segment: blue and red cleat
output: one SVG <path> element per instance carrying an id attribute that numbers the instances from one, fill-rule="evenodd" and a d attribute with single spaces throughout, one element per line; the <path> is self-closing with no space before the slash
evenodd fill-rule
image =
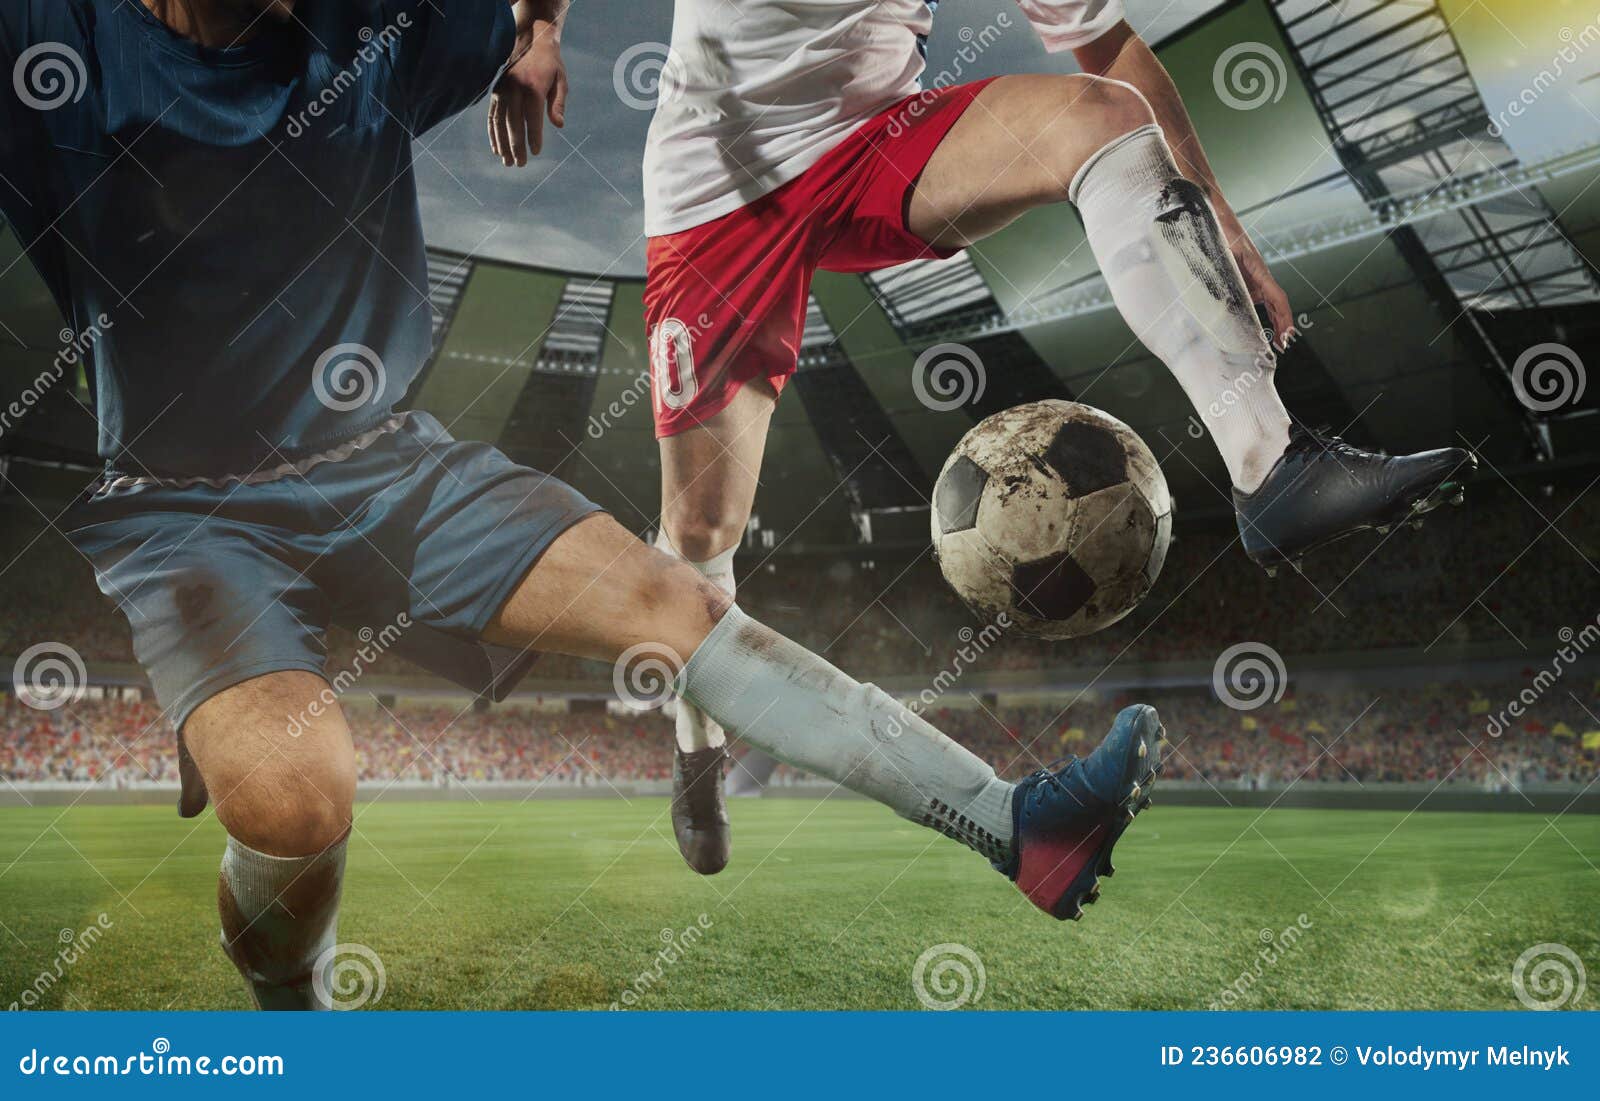
<path id="1" fill-rule="evenodd" d="M 1099 877 L 1113 875 L 1112 849 L 1138 813 L 1150 805 L 1150 795 L 1159 766 L 1163 730 L 1154 707 L 1136 704 L 1122 710 L 1100 746 L 1086 758 L 1071 757 L 1060 768 L 1039 770 L 1018 783 L 1013 794 L 1014 834 L 1012 857 L 1000 868 L 1035 905 L 1060 920 L 1082 918 L 1082 907 L 1099 897 Z"/>

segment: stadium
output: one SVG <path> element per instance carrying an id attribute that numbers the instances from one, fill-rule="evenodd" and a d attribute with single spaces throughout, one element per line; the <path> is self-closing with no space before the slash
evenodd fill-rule
<path id="1" fill-rule="evenodd" d="M 1155 704 L 1167 730 L 1156 804 L 1117 851 L 1117 873 L 1081 922 L 1056 925 L 958 849 L 833 783 L 736 744 L 728 782 L 735 856 L 721 875 L 696 877 L 678 856 L 671 822 L 673 701 L 609 664 L 546 654 L 503 700 L 472 694 L 388 651 L 406 623 L 328 632 L 325 675 L 354 735 L 359 783 L 340 930 L 367 976 L 359 1006 L 374 1009 L 1594 1009 L 1583 982 L 1600 949 L 1600 389 L 1585 378 L 1600 354 L 1600 15 L 1562 5 L 1424 0 L 1206 0 L 1130 4 L 1128 10 L 1176 81 L 1217 174 L 1291 298 L 1301 336 L 1280 359 L 1276 382 L 1295 418 L 1377 451 L 1469 447 L 1480 460 L 1459 507 L 1329 548 L 1270 578 L 1241 554 L 1228 473 L 1181 387 L 1119 317 L 1072 206 L 1042 208 L 955 258 L 814 279 L 793 389 L 776 407 L 756 506 L 737 557 L 740 608 L 911 707 L 1011 780 L 1091 748 L 1125 704 Z M 26 1009 L 247 1009 L 250 998 L 217 943 L 213 896 L 223 831 L 214 814 L 180 821 L 177 743 L 120 616 L 60 521 L 100 472 L 88 374 L 97 333 L 71 331 L 10 230 L 0 231 L 0 672 L 0 1002 Z M 563 266 L 536 249 L 483 243 L 438 157 L 422 170 L 433 353 L 402 404 L 567 482 L 647 539 L 659 524 L 661 491 L 639 250 Z M 1050 643 L 999 630 L 963 606 L 942 578 L 928 538 L 933 482 L 961 437 L 991 413 L 1049 398 L 1094 405 L 1136 430 L 1159 461 L 1174 499 L 1172 544 L 1152 592 L 1120 623 L 1087 637 Z M 1012 65 L 1001 4 L 948 4 L 928 48 L 929 73 L 964 80 Z M 623 45 L 667 32 L 665 11 L 643 29 L 570 31 L 575 89 L 609 99 Z M 553 147 L 562 172 L 585 171 L 577 120 Z M 1536 957 L 1565 969 L 1565 986 L 1533 990 L 1521 977 Z M 1018 44 L 1038 72 L 1070 64 Z"/>

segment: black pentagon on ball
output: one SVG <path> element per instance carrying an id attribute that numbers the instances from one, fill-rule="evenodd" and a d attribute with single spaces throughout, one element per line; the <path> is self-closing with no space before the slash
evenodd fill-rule
<path id="1" fill-rule="evenodd" d="M 1026 614 L 1042 620 L 1063 621 L 1077 613 L 1094 595 L 1097 587 L 1095 582 L 1068 553 L 1064 551 L 1048 558 L 1014 566 L 1010 583 L 1016 607 Z"/>
<path id="2" fill-rule="evenodd" d="M 959 456 L 945 471 L 936 485 L 934 504 L 942 535 L 974 528 L 982 493 L 988 481 L 988 474 L 967 456 Z"/>
<path id="3" fill-rule="evenodd" d="M 1081 421 L 1072 421 L 1061 425 L 1042 457 L 1045 463 L 1065 482 L 1071 496 L 1079 497 L 1128 481 L 1126 452 L 1122 441 L 1115 433 L 1100 425 Z"/>

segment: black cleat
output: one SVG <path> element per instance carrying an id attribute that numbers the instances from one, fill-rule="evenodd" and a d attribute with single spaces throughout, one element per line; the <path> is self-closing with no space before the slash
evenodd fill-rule
<path id="1" fill-rule="evenodd" d="M 1477 469 L 1477 458 L 1462 448 L 1444 448 L 1406 456 L 1391 456 L 1362 450 L 1332 435 L 1325 436 L 1294 425 L 1287 450 L 1255 491 L 1247 494 L 1235 489 L 1233 494 L 1242 542 L 1248 556 L 1274 577 L 1280 565 L 1288 564 L 1299 570 L 1303 555 L 1350 535 L 1373 529 L 1385 535 L 1399 522 L 1420 526 L 1422 515 L 1445 503 L 1462 503 L 1464 481 Z"/>
<path id="2" fill-rule="evenodd" d="M 732 758 L 724 745 L 686 753 L 675 745 L 671 817 L 680 852 L 690 867 L 701 875 L 711 875 L 721 871 L 728 862 L 731 850 L 729 820 L 724 795 L 725 763 Z"/>

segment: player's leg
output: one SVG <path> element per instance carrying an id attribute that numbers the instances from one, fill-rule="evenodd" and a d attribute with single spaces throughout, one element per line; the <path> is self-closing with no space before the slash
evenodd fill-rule
<path id="1" fill-rule="evenodd" d="M 646 320 L 649 331 L 653 405 L 662 465 L 662 514 L 658 547 L 681 558 L 731 596 L 735 590 L 733 562 L 753 507 L 771 414 L 787 378 L 795 368 L 814 263 L 811 244 L 816 208 L 792 203 L 782 189 L 710 223 L 650 240 L 647 252 Z M 728 754 L 723 731 L 694 705 L 679 700 L 675 714 L 677 742 L 674 752 L 673 824 L 680 851 L 691 868 L 704 875 L 719 872 L 730 858 L 731 840 L 724 790 Z"/>
<path id="2" fill-rule="evenodd" d="M 733 562 L 752 511 L 770 420 L 778 394 L 764 376 L 742 385 L 725 408 L 699 424 L 660 440 L 662 475 L 662 512 L 657 547 L 682 559 L 731 597 L 737 592 Z M 680 699 L 674 714 L 677 744 L 674 754 L 673 826 L 680 850 L 688 864 L 700 874 L 714 874 L 726 866 L 731 853 L 731 840 L 723 787 L 728 753 L 724 731 L 700 709 Z"/>
<path id="3" fill-rule="evenodd" d="M 194 818 L 211 800 L 228 835 L 218 893 L 225 951 L 247 977 L 257 1002 L 265 1008 L 318 1008 L 312 969 L 320 953 L 332 945 L 355 780 L 353 753 L 343 720 L 322 695 L 328 601 L 302 561 L 293 554 L 293 534 L 276 523 L 306 516 L 280 486 L 227 486 L 104 488 L 68 516 L 69 539 L 93 562 L 103 592 L 118 602 L 132 629 L 134 648 L 163 707 L 163 718 L 179 729 L 180 814 Z"/>
<path id="4" fill-rule="evenodd" d="M 218 887 L 223 949 L 246 978 L 261 1009 L 327 1009 L 325 982 L 319 991 L 313 967 L 336 944 L 338 912 L 357 771 L 350 735 L 339 708 L 325 703 L 329 689 L 323 678 L 304 671 L 283 671 L 248 680 L 211 697 L 189 715 L 182 737 L 228 836 Z"/>
<path id="5" fill-rule="evenodd" d="M 1263 564 L 1297 556 L 1338 535 L 1403 519 L 1453 493 L 1452 472 L 1472 465 L 1469 454 L 1454 448 L 1396 459 L 1358 451 L 1293 425 L 1274 388 L 1275 357 L 1262 332 L 1247 290 L 1206 195 L 1182 176 L 1150 108 L 1136 89 L 1120 82 L 1084 76 L 1014 76 L 990 82 L 951 129 L 919 177 L 908 206 L 908 228 L 937 247 L 962 247 L 996 231 L 1032 207 L 1069 200 L 1078 206 L 1089 242 L 1117 306 L 1139 339 L 1172 370 L 1212 435 L 1230 471 L 1246 549 Z"/>
<path id="6" fill-rule="evenodd" d="M 1109 864 L 1110 850 L 1134 813 L 1147 803 L 1161 732 L 1152 708 L 1129 708 L 1096 753 L 1055 773 L 1039 772 L 1015 786 L 1000 779 L 987 764 L 878 689 L 858 681 L 739 611 L 724 592 L 689 566 L 635 540 L 612 519 L 601 516 L 580 521 L 555 540 L 502 607 L 485 636 L 491 642 L 545 649 L 614 662 L 628 654 L 675 673 L 678 693 L 727 730 L 730 735 L 798 768 L 821 775 L 967 845 L 1014 879 L 1036 904 L 1060 917 L 1076 916 Z"/>
<path id="7" fill-rule="evenodd" d="M 1091 76 L 1006 76 L 985 87 L 923 170 L 908 209 L 909 228 L 938 246 L 963 247 L 998 230 L 1030 208 L 1071 198 L 1079 206 L 1092 247 L 1118 306 L 1136 334 L 1172 370 L 1197 410 L 1206 411 L 1231 390 L 1240 395 L 1222 417 L 1206 418 L 1237 487 L 1253 490 L 1287 446 L 1290 421 L 1271 380 L 1272 359 L 1253 309 L 1203 196 L 1184 184 L 1144 96 L 1127 84 Z M 1186 268 L 1170 271 L 1160 260 L 1168 247 L 1176 249 Z M 1246 374 L 1263 376 L 1253 386 L 1242 385 Z"/>

